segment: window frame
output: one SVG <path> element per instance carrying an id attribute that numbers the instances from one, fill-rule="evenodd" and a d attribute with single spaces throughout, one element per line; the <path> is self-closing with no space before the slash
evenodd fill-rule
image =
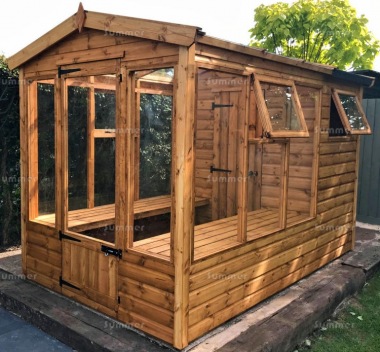
<path id="1" fill-rule="evenodd" d="M 368 120 L 363 109 L 361 102 L 357 93 L 351 91 L 347 91 L 338 89 L 332 89 L 332 99 L 338 112 L 339 116 L 347 135 L 365 135 L 372 134 L 371 128 L 368 122 Z M 355 97 L 356 103 L 360 114 L 362 115 L 363 121 L 366 126 L 366 130 L 359 130 L 353 129 L 349 122 L 348 117 L 343 107 L 342 103 L 338 94 L 342 94 Z"/>
<path id="2" fill-rule="evenodd" d="M 39 192 L 39 142 L 38 125 L 39 121 L 38 108 L 39 104 L 38 97 L 38 84 L 49 84 L 53 85 L 54 113 L 54 134 L 53 138 L 54 142 L 54 175 L 55 189 L 57 189 L 57 177 L 56 173 L 57 165 L 57 157 L 56 150 L 57 148 L 55 135 L 57 130 L 56 112 L 57 96 L 57 84 L 55 76 L 49 75 L 47 76 L 38 76 L 30 78 L 27 82 L 27 122 L 28 144 L 28 153 L 27 157 L 28 163 L 27 177 L 28 181 L 28 210 L 27 217 L 28 221 L 40 223 L 41 222 L 45 225 L 51 227 L 55 227 L 57 214 L 57 199 L 56 192 L 54 192 L 54 219 L 54 224 L 41 221 L 40 215 L 42 217 L 49 214 L 39 214 L 39 208 L 40 201 Z"/>
<path id="3" fill-rule="evenodd" d="M 275 77 L 271 77 L 262 75 L 255 74 L 253 75 L 254 83 L 254 91 L 256 98 L 259 115 L 262 123 L 265 137 L 274 138 L 302 138 L 309 137 L 309 133 L 300 102 L 294 80 L 287 80 Z M 283 86 L 291 86 L 293 91 L 292 97 L 293 105 L 294 107 L 301 126 L 301 130 L 273 130 L 268 110 L 262 90 L 261 84 L 262 82 L 275 84 Z"/>

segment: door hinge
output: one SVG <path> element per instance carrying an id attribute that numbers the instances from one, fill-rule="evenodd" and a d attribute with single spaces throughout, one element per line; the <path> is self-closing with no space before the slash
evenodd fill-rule
<path id="1" fill-rule="evenodd" d="M 214 110 L 216 108 L 233 107 L 233 104 L 215 104 L 213 101 L 212 106 L 212 110 Z"/>
<path id="2" fill-rule="evenodd" d="M 123 76 L 121 73 L 119 76 L 120 84 L 123 80 Z"/>
<path id="3" fill-rule="evenodd" d="M 58 76 L 60 79 L 62 75 L 70 73 L 82 71 L 81 70 L 80 68 L 66 69 L 62 69 L 59 65 L 58 70 Z"/>
<path id="4" fill-rule="evenodd" d="M 118 257 L 120 260 L 122 257 L 122 251 L 121 249 L 117 249 L 113 248 L 103 245 L 101 247 L 101 251 L 105 253 L 105 256 L 112 255 Z"/>
<path id="5" fill-rule="evenodd" d="M 76 242 L 80 242 L 82 241 L 78 239 L 67 235 L 65 234 L 61 231 L 59 231 L 59 239 L 62 241 L 64 239 L 70 240 Z"/>
<path id="6" fill-rule="evenodd" d="M 118 297 L 118 301 L 117 299 L 118 303 L 119 305 L 121 301 L 120 296 L 118 296 Z"/>
<path id="7" fill-rule="evenodd" d="M 78 290 L 82 290 L 80 288 L 62 279 L 62 276 L 60 276 L 59 281 L 60 286 L 62 287 L 64 285 Z"/>
<path id="8" fill-rule="evenodd" d="M 211 166 L 210 169 L 210 173 L 217 172 L 222 172 L 231 173 L 232 171 L 232 170 L 217 168 L 216 168 L 213 166 Z"/>

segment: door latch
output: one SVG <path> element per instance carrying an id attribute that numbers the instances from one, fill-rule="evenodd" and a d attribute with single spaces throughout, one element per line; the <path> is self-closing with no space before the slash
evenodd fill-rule
<path id="1" fill-rule="evenodd" d="M 101 251 L 105 253 L 105 257 L 106 256 L 112 255 L 117 257 L 121 259 L 122 257 L 122 251 L 121 249 L 117 249 L 113 248 L 103 245 L 101 247 Z"/>

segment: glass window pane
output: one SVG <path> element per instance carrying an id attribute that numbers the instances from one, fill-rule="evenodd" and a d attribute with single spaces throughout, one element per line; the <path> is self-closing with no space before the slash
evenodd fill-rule
<path id="1" fill-rule="evenodd" d="M 367 130 L 368 126 L 366 124 L 364 120 L 364 118 L 360 111 L 358 107 L 358 102 L 355 96 L 348 95 L 346 94 L 341 94 L 340 92 L 339 97 L 340 101 L 347 116 L 349 124 L 353 130 Z"/>
<path id="2" fill-rule="evenodd" d="M 74 86 L 69 86 L 68 89 L 68 149 L 68 162 L 69 180 L 68 184 L 69 198 L 69 210 L 81 209 L 87 207 L 87 124 L 88 102 L 89 88 Z"/>
<path id="3" fill-rule="evenodd" d="M 115 91 L 111 90 L 101 89 L 95 89 L 95 129 L 115 129 L 116 101 Z"/>
<path id="4" fill-rule="evenodd" d="M 263 90 L 264 99 L 268 110 L 273 131 L 278 131 L 282 130 L 289 131 L 301 131 L 302 127 L 295 106 L 293 97 L 294 93 L 292 87 L 274 84 L 265 83 L 261 83 Z"/>
<path id="5" fill-rule="evenodd" d="M 111 204 L 115 202 L 115 138 L 97 138 L 95 141 L 95 206 L 98 206 L 107 204 Z"/>
<path id="6" fill-rule="evenodd" d="M 40 82 L 37 85 L 38 127 L 38 210 L 38 214 L 41 215 L 55 212 L 55 165 L 54 120 L 54 85 Z"/>
<path id="7" fill-rule="evenodd" d="M 135 198 L 134 244 L 134 248 L 143 251 L 152 251 L 156 255 L 166 260 L 170 259 L 170 241 L 172 200 L 171 195 L 172 149 L 173 80 L 174 74 L 174 68 L 165 68 L 140 71 L 134 72 L 135 90 L 135 126 L 139 132 L 135 144 L 135 183 L 136 187 Z M 161 246 L 152 246 L 153 241 L 159 235 Z M 148 238 L 152 238 L 152 243 L 147 242 Z"/>
<path id="8" fill-rule="evenodd" d="M 156 94 L 140 94 L 140 189 L 139 198 L 146 198 L 170 194 L 171 182 L 171 165 L 172 139 L 172 97 Z"/>

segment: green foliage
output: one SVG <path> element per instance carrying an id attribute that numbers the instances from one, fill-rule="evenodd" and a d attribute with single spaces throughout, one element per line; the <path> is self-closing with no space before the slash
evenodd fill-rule
<path id="1" fill-rule="evenodd" d="M 341 69 L 371 69 L 375 58 L 380 48 L 380 43 L 368 29 L 366 25 L 368 21 L 364 16 L 358 17 L 355 9 L 350 5 L 348 0 L 299 0 L 291 5 L 280 2 L 269 6 L 261 5 L 256 8 L 254 17 L 255 25 L 250 31 L 251 35 L 250 45 L 265 49 L 271 52 L 312 62 L 334 65 Z"/>
<path id="2" fill-rule="evenodd" d="M 171 166 L 171 144 L 172 98 L 173 97 L 155 94 L 141 94 L 140 103 L 140 176 L 140 198 L 145 198 L 163 195 L 170 194 Z"/>
<path id="3" fill-rule="evenodd" d="M 0 246 L 14 244 L 20 242 L 20 188 L 21 182 L 26 182 L 26 180 L 20 180 L 20 174 L 19 161 L 20 157 L 19 138 L 19 91 L 18 72 L 9 70 L 4 57 L 0 55 L 0 225 Z"/>
<path id="4" fill-rule="evenodd" d="M 375 277 L 369 281 L 360 294 L 356 297 L 351 299 L 348 306 L 338 314 L 334 320 L 330 320 L 322 324 L 321 328 L 309 340 L 311 346 L 303 346 L 297 350 L 300 352 L 363 352 L 378 352 L 380 345 L 380 307 L 379 303 L 380 295 L 380 276 L 378 272 Z"/>

